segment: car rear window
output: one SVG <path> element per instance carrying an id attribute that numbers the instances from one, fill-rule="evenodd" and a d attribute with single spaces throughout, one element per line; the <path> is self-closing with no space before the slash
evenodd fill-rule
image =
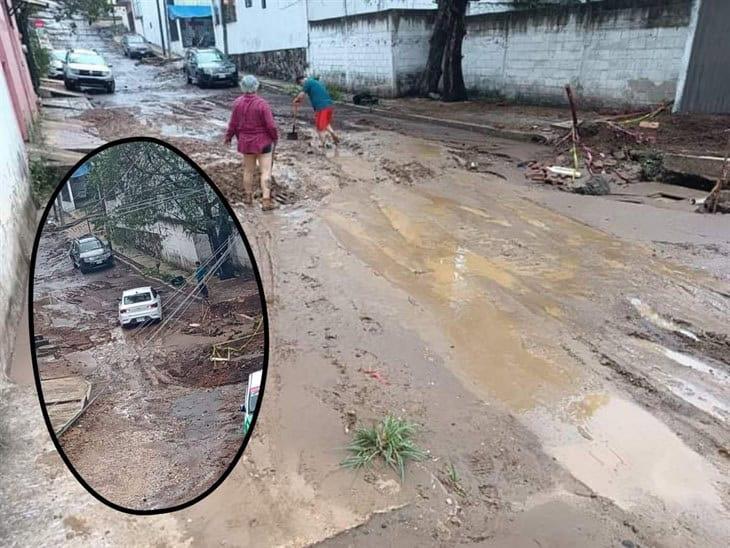
<path id="1" fill-rule="evenodd" d="M 96 240 L 90 240 L 88 241 L 80 242 L 79 247 L 81 253 L 95 250 L 103 247 L 100 241 Z"/>
<path id="2" fill-rule="evenodd" d="M 150 293 L 146 292 L 147 293 L 142 293 L 134 295 L 125 296 L 124 299 L 123 304 L 127 305 L 143 303 L 152 300 L 152 297 Z"/>
<path id="3" fill-rule="evenodd" d="M 128 36 L 127 41 L 130 43 L 144 43 L 144 41 L 142 37 L 140 36 Z"/>
<path id="4" fill-rule="evenodd" d="M 198 52 L 198 62 L 203 63 L 207 63 L 223 61 L 224 57 L 218 52 Z"/>

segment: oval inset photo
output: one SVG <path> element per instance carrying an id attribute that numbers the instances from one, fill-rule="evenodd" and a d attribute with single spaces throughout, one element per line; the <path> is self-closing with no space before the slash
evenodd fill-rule
<path id="1" fill-rule="evenodd" d="M 126 139 L 103 146 L 74 168 L 48 204 L 34 245 L 29 302 L 35 373 L 42 410 L 55 445 L 74 475 L 94 496 L 118 510 L 133 513 L 159 513 L 179 509 L 200 500 L 221 483 L 240 457 L 255 424 L 265 381 L 268 353 L 268 324 L 261 281 L 250 247 L 229 205 L 198 166 L 173 147 L 153 139 Z"/>

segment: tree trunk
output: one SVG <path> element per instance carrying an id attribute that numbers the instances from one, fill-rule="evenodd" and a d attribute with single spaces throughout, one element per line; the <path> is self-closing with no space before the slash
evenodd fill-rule
<path id="1" fill-rule="evenodd" d="M 420 87 L 424 95 L 431 93 L 439 93 L 439 85 L 443 71 L 443 56 L 448 36 L 448 24 L 449 0 L 438 0 L 438 9 L 431 38 L 429 41 L 429 51 L 426 69 L 423 75 Z"/>
<path id="2" fill-rule="evenodd" d="M 462 65 L 462 45 L 466 30 L 465 18 L 468 0 L 438 0 L 438 10 L 430 43 L 428 60 L 421 87 L 425 94 L 439 94 L 439 84 L 443 79 L 442 96 L 443 101 L 460 101 L 468 99 L 463 78 Z"/>
<path id="3" fill-rule="evenodd" d="M 444 53 L 443 95 L 442 100 L 450 102 L 467 100 L 467 94 L 462 72 L 462 46 L 466 30 L 465 17 L 468 0 L 454 0 L 449 20 L 449 34 Z"/>

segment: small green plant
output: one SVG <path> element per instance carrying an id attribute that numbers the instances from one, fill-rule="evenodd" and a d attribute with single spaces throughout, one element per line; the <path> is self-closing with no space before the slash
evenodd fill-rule
<path id="1" fill-rule="evenodd" d="M 355 431 L 353 440 L 346 449 L 352 454 L 342 462 L 342 466 L 353 469 L 358 469 L 371 466 L 376 459 L 382 458 L 386 464 L 395 470 L 403 481 L 405 474 L 405 466 L 408 461 L 420 461 L 426 457 L 426 452 L 420 448 L 414 443 L 413 438 L 416 432 L 416 425 L 404 419 L 387 416 L 379 423 L 369 428 L 363 427 L 359 428 Z"/>
<path id="2" fill-rule="evenodd" d="M 328 85 L 327 88 L 329 94 L 332 100 L 338 102 L 344 100 L 345 93 L 339 86 L 335 85 Z"/>
<path id="3" fill-rule="evenodd" d="M 35 203 L 39 206 L 45 204 L 50 198 L 55 186 L 55 179 L 52 171 L 42 159 L 32 159 L 30 162 L 30 172 L 32 184 L 32 192 Z"/>
<path id="4" fill-rule="evenodd" d="M 456 492 L 462 495 L 464 494 L 464 490 L 461 484 L 461 479 L 456 468 L 452 462 L 450 462 L 446 470 L 446 483 Z"/>
<path id="5" fill-rule="evenodd" d="M 30 32 L 30 48 L 32 57 L 40 77 L 44 77 L 47 75 L 50 65 L 51 59 L 49 51 L 40 45 L 40 40 L 36 32 Z"/>

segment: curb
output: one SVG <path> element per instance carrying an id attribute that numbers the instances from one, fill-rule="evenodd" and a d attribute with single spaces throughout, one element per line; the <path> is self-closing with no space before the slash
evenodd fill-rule
<path id="1" fill-rule="evenodd" d="M 428 122 L 447 127 L 472 131 L 477 131 L 489 135 L 516 141 L 546 144 L 549 142 L 549 138 L 542 134 L 525 132 L 514 130 L 502 129 L 487 125 L 433 117 L 429 116 L 370 107 L 356 105 L 340 101 L 333 101 L 335 104 L 352 110 L 356 110 L 372 114 L 373 113 L 393 118 L 398 118 L 413 121 Z M 287 92 L 286 88 L 277 84 L 262 81 L 262 86 L 267 87 L 282 92 Z"/>

